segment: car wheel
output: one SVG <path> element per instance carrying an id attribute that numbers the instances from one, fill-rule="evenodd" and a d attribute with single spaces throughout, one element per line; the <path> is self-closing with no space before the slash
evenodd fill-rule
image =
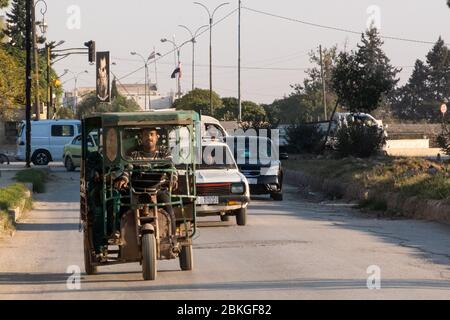
<path id="1" fill-rule="evenodd" d="M 50 161 L 50 154 L 45 150 L 38 150 L 33 154 L 32 161 L 34 165 L 39 166 L 43 166 L 48 165 L 48 164 Z"/>
<path id="2" fill-rule="evenodd" d="M 225 222 L 230 221 L 230 216 L 226 215 L 220 215 L 220 217 L 221 221 Z"/>
<path id="3" fill-rule="evenodd" d="M 283 199 L 283 193 L 281 192 L 277 192 L 279 193 L 273 193 L 270 195 L 273 200 L 276 201 L 282 201 Z"/>
<path id="4" fill-rule="evenodd" d="M 75 167 L 71 158 L 70 157 L 66 157 L 65 160 L 65 167 L 67 171 L 74 171 L 75 169 Z"/>
<path id="5" fill-rule="evenodd" d="M 242 208 L 237 210 L 236 211 L 236 221 L 237 225 L 241 226 L 245 226 L 246 225 L 247 215 L 247 208 Z"/>

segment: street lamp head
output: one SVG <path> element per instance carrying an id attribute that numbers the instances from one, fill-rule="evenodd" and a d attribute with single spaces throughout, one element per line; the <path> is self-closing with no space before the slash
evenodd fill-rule
<path id="1" fill-rule="evenodd" d="M 134 52 L 130 52 L 131 55 L 136 55 L 138 53 Z"/>
<path id="2" fill-rule="evenodd" d="M 44 19 L 41 21 L 36 23 L 39 27 L 42 34 L 46 34 L 48 29 L 48 25 L 45 21 Z"/>
<path id="3" fill-rule="evenodd" d="M 161 41 L 162 43 L 167 42 L 167 39 L 166 38 L 162 38 Z"/>

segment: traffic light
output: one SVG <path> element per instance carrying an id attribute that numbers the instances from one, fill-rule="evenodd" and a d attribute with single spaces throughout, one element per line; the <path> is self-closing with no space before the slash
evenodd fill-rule
<path id="1" fill-rule="evenodd" d="M 90 63 L 96 62 L 95 61 L 95 53 L 96 55 L 95 46 L 95 41 L 90 40 L 90 41 L 84 43 L 85 46 L 88 47 L 88 59 Z"/>

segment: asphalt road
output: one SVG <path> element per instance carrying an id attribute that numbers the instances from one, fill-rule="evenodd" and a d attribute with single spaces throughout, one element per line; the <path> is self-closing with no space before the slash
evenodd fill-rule
<path id="1" fill-rule="evenodd" d="M 405 220 L 382 220 L 367 216 L 344 205 L 312 202 L 301 198 L 294 187 L 286 187 L 284 202 L 274 202 L 263 197 L 253 200 L 250 206 L 247 227 L 237 227 L 234 222 L 219 222 L 217 218 L 201 218 L 198 238 L 194 242 L 195 270 L 180 272 L 178 260 L 159 262 L 157 281 L 143 281 L 139 263 L 99 268 L 99 275 L 89 276 L 84 274 L 82 246 L 82 235 L 78 231 L 79 173 L 66 173 L 63 168 L 52 167 L 52 178 L 46 194 L 36 195 L 35 208 L 19 225 L 14 237 L 0 239 L 0 299 L 429 299 L 450 299 L 450 227 L 429 222 Z M 380 289 L 369 290 L 367 286 L 368 266 L 379 266 L 381 278 Z M 68 271 L 82 269 L 80 288 L 67 286 Z"/>

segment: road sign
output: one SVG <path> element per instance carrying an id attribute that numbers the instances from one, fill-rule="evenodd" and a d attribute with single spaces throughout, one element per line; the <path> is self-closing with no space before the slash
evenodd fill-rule
<path id="1" fill-rule="evenodd" d="M 440 109 L 441 113 L 445 114 L 447 111 L 447 105 L 446 104 L 442 104 Z"/>

